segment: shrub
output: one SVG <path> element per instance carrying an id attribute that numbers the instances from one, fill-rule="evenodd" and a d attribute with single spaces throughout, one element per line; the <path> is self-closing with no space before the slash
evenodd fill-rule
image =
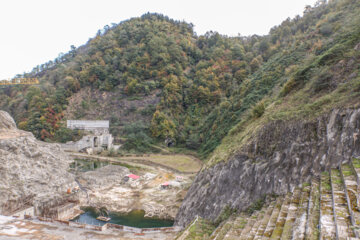
<path id="1" fill-rule="evenodd" d="M 328 71 L 328 69 L 324 69 L 316 76 L 312 87 L 313 87 L 314 94 L 324 90 L 329 90 L 331 87 L 331 80 L 332 76 L 331 75 Z"/>
<path id="2" fill-rule="evenodd" d="M 247 212 L 250 214 L 252 214 L 256 211 L 259 211 L 264 206 L 265 202 L 266 196 L 263 197 L 252 203 L 248 209 L 247 208 Z"/>
<path id="3" fill-rule="evenodd" d="M 57 142 L 65 143 L 69 141 L 75 141 L 79 140 L 82 136 L 82 134 L 77 130 L 72 130 L 64 127 L 60 127 L 55 133 L 54 140 Z"/>
<path id="4" fill-rule="evenodd" d="M 223 209 L 221 213 L 217 218 L 214 223 L 215 226 L 217 226 L 222 222 L 228 219 L 232 214 L 236 212 L 236 209 L 231 208 L 229 205 L 226 205 Z"/>
<path id="5" fill-rule="evenodd" d="M 295 89 L 296 85 L 296 83 L 294 79 L 295 78 L 291 78 L 290 80 L 285 83 L 280 93 L 280 96 L 283 97 L 290 93 L 291 91 Z"/>
<path id="6" fill-rule="evenodd" d="M 324 23 L 320 28 L 320 32 L 322 35 L 327 36 L 331 35 L 332 31 L 332 26 L 328 23 Z"/>
<path id="7" fill-rule="evenodd" d="M 257 104 L 253 107 L 252 111 L 252 115 L 254 118 L 258 118 L 262 116 L 264 114 L 265 110 L 265 106 L 263 102 L 261 102 Z"/>

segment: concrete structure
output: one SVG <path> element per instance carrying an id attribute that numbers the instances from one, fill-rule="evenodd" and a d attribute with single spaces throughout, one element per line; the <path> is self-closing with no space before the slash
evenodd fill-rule
<path id="1" fill-rule="evenodd" d="M 91 132 L 93 134 L 85 136 L 77 142 L 67 142 L 66 144 L 62 144 L 62 149 L 70 151 L 83 151 L 89 154 L 96 152 L 100 152 L 104 149 L 108 149 L 108 150 L 112 149 L 117 150 L 120 146 L 113 145 L 113 138 L 109 131 L 109 121 L 107 120 L 91 121 L 93 120 L 67 120 L 67 128 L 75 130 L 76 129 L 87 131 Z"/>
<path id="2" fill-rule="evenodd" d="M 67 128 L 72 129 L 76 129 L 89 131 L 94 133 L 95 134 L 108 134 L 109 132 L 109 121 L 107 120 L 82 120 L 67 120 Z"/>
<path id="3" fill-rule="evenodd" d="M 33 206 L 26 208 L 18 211 L 10 215 L 21 218 L 25 218 L 25 214 L 27 216 L 31 216 L 31 217 L 35 216 L 35 211 Z"/>
<path id="4" fill-rule="evenodd" d="M 100 151 L 103 149 L 109 149 L 114 148 L 113 143 L 113 138 L 111 134 L 103 134 L 101 135 L 88 135 L 83 137 L 83 138 L 76 142 L 67 142 L 66 144 L 62 144 L 62 148 L 66 150 L 73 151 L 85 151 L 89 153 L 90 154 L 94 152 L 95 151 Z"/>
<path id="5" fill-rule="evenodd" d="M 57 208 L 56 212 L 57 214 L 56 219 L 61 220 L 68 220 L 68 219 L 73 217 L 77 215 L 77 214 L 81 212 L 80 209 L 79 205 L 76 203 L 68 203 L 64 205 Z"/>

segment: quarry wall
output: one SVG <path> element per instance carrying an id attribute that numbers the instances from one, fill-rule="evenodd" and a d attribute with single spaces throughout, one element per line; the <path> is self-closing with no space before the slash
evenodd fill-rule
<path id="1" fill-rule="evenodd" d="M 314 176 L 318 176 L 323 171 L 337 166 L 343 162 L 347 162 L 351 157 L 360 155 L 360 109 L 335 109 L 330 113 L 311 121 L 277 121 L 270 123 L 259 130 L 250 143 L 241 149 L 228 160 L 202 170 L 197 176 L 180 208 L 175 221 L 175 225 L 185 226 L 191 222 L 197 215 L 204 218 L 214 221 L 226 206 L 236 209 L 244 210 L 257 200 L 267 194 L 283 194 L 294 189 L 298 184 L 308 181 Z"/>

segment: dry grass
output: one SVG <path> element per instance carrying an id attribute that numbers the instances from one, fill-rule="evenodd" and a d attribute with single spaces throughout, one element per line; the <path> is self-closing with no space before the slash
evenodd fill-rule
<path id="1" fill-rule="evenodd" d="M 202 165 L 201 161 L 193 157 L 185 155 L 150 155 L 146 156 L 137 156 L 125 157 L 121 157 L 120 160 L 143 160 L 152 162 L 166 166 L 177 170 L 183 172 L 197 172 L 201 169 Z"/>

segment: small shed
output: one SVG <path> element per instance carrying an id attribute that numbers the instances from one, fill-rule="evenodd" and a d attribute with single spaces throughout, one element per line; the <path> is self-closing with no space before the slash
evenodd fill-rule
<path id="1" fill-rule="evenodd" d="M 126 176 L 128 176 L 128 177 L 134 180 L 138 179 L 140 177 L 134 174 L 130 174 Z"/>
<path id="2" fill-rule="evenodd" d="M 181 182 L 185 179 L 184 178 L 183 176 L 176 176 L 176 181 Z"/>
<path id="3" fill-rule="evenodd" d="M 171 186 L 169 182 L 166 182 L 161 184 L 161 189 L 169 189 Z"/>

